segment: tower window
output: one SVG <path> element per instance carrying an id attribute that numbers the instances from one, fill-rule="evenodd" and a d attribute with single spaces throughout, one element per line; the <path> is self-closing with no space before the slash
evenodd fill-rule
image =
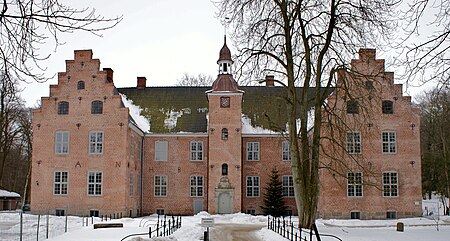
<path id="1" fill-rule="evenodd" d="M 223 165 L 222 163 L 222 176 L 227 176 L 228 174 L 228 166 L 225 162 Z"/>
<path id="2" fill-rule="evenodd" d="M 228 140 L 228 129 L 227 128 L 223 128 L 222 131 L 222 140 Z"/>
<path id="3" fill-rule="evenodd" d="M 94 114 L 102 114 L 103 110 L 103 102 L 99 101 L 93 101 L 91 105 L 91 113 Z"/>
<path id="4" fill-rule="evenodd" d="M 228 67 L 227 64 L 228 63 L 223 63 L 223 72 L 227 72 L 228 70 L 228 68 L 226 67 Z"/>
<path id="5" fill-rule="evenodd" d="M 347 113 L 350 114 L 358 114 L 359 112 L 359 105 L 358 101 L 354 100 L 351 100 L 347 102 Z"/>
<path id="6" fill-rule="evenodd" d="M 77 88 L 78 90 L 85 89 L 85 82 L 83 81 L 78 81 L 77 86 Z"/>
<path id="7" fill-rule="evenodd" d="M 61 115 L 67 115 L 69 111 L 69 103 L 65 101 L 62 101 L 58 103 L 58 114 Z"/>
<path id="8" fill-rule="evenodd" d="M 393 102 L 388 100 L 384 100 L 383 102 L 382 100 L 382 113 L 385 114 L 393 114 Z"/>

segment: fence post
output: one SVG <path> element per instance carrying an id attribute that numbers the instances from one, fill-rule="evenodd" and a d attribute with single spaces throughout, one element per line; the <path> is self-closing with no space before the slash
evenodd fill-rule
<path id="1" fill-rule="evenodd" d="M 38 218 L 37 229 L 36 235 L 37 233 L 36 240 L 39 241 L 39 235 L 40 221 L 40 214 L 38 214 Z"/>
<path id="2" fill-rule="evenodd" d="M 47 213 L 46 220 L 46 239 L 50 238 L 49 237 L 49 213 Z"/>
<path id="3" fill-rule="evenodd" d="M 149 227 L 149 238 L 153 238 L 151 236 L 152 231 L 151 233 L 151 227 Z"/>
<path id="4" fill-rule="evenodd" d="M 292 221 L 291 223 L 291 241 L 293 241 L 294 235 L 294 227 Z"/>
<path id="5" fill-rule="evenodd" d="M 21 209 L 20 214 L 20 241 L 22 241 L 23 231 L 23 213 Z"/>
<path id="6" fill-rule="evenodd" d="M 68 217 L 66 214 L 65 219 L 65 233 L 67 233 L 68 225 Z"/>

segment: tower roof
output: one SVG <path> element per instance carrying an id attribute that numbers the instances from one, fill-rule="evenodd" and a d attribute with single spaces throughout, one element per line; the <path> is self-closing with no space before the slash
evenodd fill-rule
<path id="1" fill-rule="evenodd" d="M 216 80 L 213 82 L 212 87 L 212 91 L 218 91 L 237 92 L 241 92 L 243 91 L 239 90 L 237 82 L 236 82 L 231 74 L 219 74 Z"/>
<path id="2" fill-rule="evenodd" d="M 230 49 L 227 47 L 226 40 L 226 36 L 224 36 L 224 44 L 220 51 L 219 55 L 219 59 L 218 62 L 223 60 L 227 60 L 232 61 Z"/>

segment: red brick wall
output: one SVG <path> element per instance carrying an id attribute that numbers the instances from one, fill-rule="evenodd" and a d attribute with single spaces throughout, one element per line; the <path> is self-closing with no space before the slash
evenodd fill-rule
<path id="1" fill-rule="evenodd" d="M 363 50 L 359 53 L 361 59 L 352 61 L 352 69 L 358 74 L 349 74 L 341 72 L 335 96 L 329 98 L 330 107 L 335 105 L 335 112 L 349 127 L 340 131 L 337 126 L 331 126 L 327 122 L 323 127 L 323 135 L 332 136 L 330 130 L 334 130 L 334 137 L 340 137 L 345 147 L 345 131 L 361 131 L 362 154 L 346 155 L 342 149 L 335 154 L 335 160 L 327 157 L 322 158 L 326 168 L 321 170 L 320 183 L 319 216 L 326 218 L 350 218 L 350 212 L 357 211 L 361 213 L 361 218 L 367 219 L 376 218 L 386 218 L 386 211 L 395 211 L 399 217 L 421 216 L 421 167 L 420 144 L 420 125 L 419 110 L 411 105 L 411 99 L 407 96 L 402 96 L 402 85 L 394 85 L 394 73 L 384 71 L 384 60 L 375 60 L 375 50 Z M 347 197 L 347 184 L 346 173 L 351 172 L 363 172 L 363 197 Z M 383 197 L 382 186 L 382 172 L 398 172 L 398 197 Z M 396 131 L 397 153 L 382 153 L 381 131 Z M 350 96 L 360 102 L 360 114 L 347 114 L 345 102 L 351 98 L 340 88 L 345 79 L 350 90 Z M 394 104 L 394 114 L 382 114 L 382 100 L 391 100 Z M 373 82 L 374 89 L 369 91 L 365 86 L 365 81 L 369 79 Z M 324 146 L 322 153 L 332 150 L 329 143 L 322 141 Z"/>

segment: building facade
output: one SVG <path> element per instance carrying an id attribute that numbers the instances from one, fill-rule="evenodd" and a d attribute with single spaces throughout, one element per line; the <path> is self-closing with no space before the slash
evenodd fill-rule
<path id="1" fill-rule="evenodd" d="M 50 97 L 42 97 L 42 107 L 33 112 L 33 150 L 31 208 L 33 212 L 49 212 L 58 214 L 134 216 L 153 213 L 178 214 L 192 214 L 204 211 L 211 213 L 228 213 L 243 212 L 260 214 L 264 191 L 274 167 L 280 174 L 286 203 L 292 213 L 296 214 L 288 139 L 284 136 L 287 120 L 285 113 L 285 89 L 273 85 L 273 76 L 267 76 L 266 86 L 238 86 L 232 75 L 233 62 L 226 41 L 220 52 L 218 77 L 211 87 L 146 87 L 146 77 L 138 77 L 136 88 L 114 88 L 113 71 L 107 68 L 100 70 L 100 60 L 92 58 L 92 50 L 75 51 L 75 59 L 66 61 L 66 71 L 58 74 L 58 84 L 50 87 Z M 372 92 L 379 94 L 384 107 L 375 113 L 371 128 L 347 130 L 336 139 L 349 146 L 345 151 L 330 154 L 324 152 L 320 181 L 319 216 L 343 218 L 382 218 L 415 216 L 420 215 L 421 195 L 419 139 L 419 113 L 411 105 L 410 98 L 402 96 L 401 85 L 393 85 L 393 74 L 384 72 L 384 61 L 375 59 L 375 50 L 361 50 L 359 60 L 352 60 L 352 67 L 367 71 L 374 68 L 385 75 L 376 79 L 382 91 L 374 83 Z M 364 115 L 337 110 L 351 108 L 337 84 L 335 93 L 329 97 L 328 104 L 334 103 L 338 114 L 352 122 Z M 372 167 L 359 169 L 354 166 L 342 172 L 336 172 L 340 164 L 357 160 Z M 383 114 L 385 101 L 390 101 L 393 113 Z M 331 135 L 331 128 L 323 128 L 323 135 Z M 339 76 L 356 79 L 347 73 L 341 72 Z M 361 100 L 367 96 L 356 96 L 349 101 Z M 140 108 L 140 116 L 136 114 L 136 105 Z M 334 143 L 323 143 L 331 149 Z M 303 91 L 298 87 L 298 96 Z M 346 174 L 337 178 L 337 173 Z M 147 121 L 149 126 L 140 124 Z"/>

